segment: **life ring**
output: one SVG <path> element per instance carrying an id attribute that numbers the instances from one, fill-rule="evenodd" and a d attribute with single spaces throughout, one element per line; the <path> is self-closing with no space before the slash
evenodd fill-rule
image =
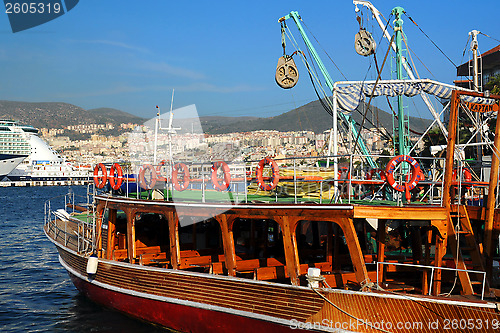
<path id="1" fill-rule="evenodd" d="M 156 170 L 157 178 L 159 181 L 166 181 L 166 178 L 162 176 L 162 167 L 166 165 L 167 163 L 167 161 L 166 160 L 162 160 L 159 164 L 159 165 L 156 166 Z"/>
<path id="2" fill-rule="evenodd" d="M 260 161 L 257 167 L 256 172 L 256 176 L 259 186 L 261 190 L 270 191 L 274 189 L 277 185 L 279 181 L 279 169 L 277 163 L 268 156 Z M 265 165 L 270 165 L 272 173 L 271 179 L 271 183 L 267 184 L 264 182 L 263 175 L 263 170 Z"/>
<path id="3" fill-rule="evenodd" d="M 144 189 L 149 190 L 153 188 L 154 188 L 155 184 L 156 184 L 157 176 L 155 168 L 150 164 L 146 164 L 141 167 L 139 174 L 139 176 L 140 186 Z M 148 182 L 145 178 L 145 176 L 146 170 L 150 170 L 151 176 L 151 180 Z"/>
<path id="4" fill-rule="evenodd" d="M 190 182 L 190 178 L 189 171 L 188 167 L 183 163 L 177 163 L 176 165 L 175 163 L 172 173 L 172 182 L 174 186 L 174 188 L 178 191 L 183 191 L 187 189 Z M 184 173 L 183 180 L 182 184 L 179 184 L 178 175 L 178 173 L 180 169 L 182 169 Z"/>
<path id="5" fill-rule="evenodd" d="M 95 166 L 94 171 L 94 175 L 93 177 L 96 188 L 100 189 L 104 188 L 105 185 L 107 181 L 107 172 L 106 167 L 104 164 L 100 163 Z M 101 175 L 99 177 L 99 171 L 101 171 Z"/>
<path id="6" fill-rule="evenodd" d="M 386 175 L 384 170 L 382 169 L 371 169 L 366 175 L 365 179 L 367 180 L 371 180 L 375 178 L 372 178 L 377 174 L 379 175 L 380 179 L 381 180 L 385 181 L 386 179 Z"/>
<path id="7" fill-rule="evenodd" d="M 120 188 L 123 181 L 123 171 L 121 167 L 118 163 L 114 163 L 111 167 L 110 170 L 109 179 L 109 183 L 113 190 L 117 190 Z M 116 177 L 115 175 L 115 171 L 117 175 Z M 115 181 L 116 178 L 116 183 Z"/>
<path id="8" fill-rule="evenodd" d="M 400 155 L 391 159 L 387 165 L 385 172 L 386 172 L 386 179 L 390 186 L 397 191 L 401 192 L 405 192 L 406 188 L 410 191 L 414 189 L 417 185 L 417 184 L 421 179 L 422 172 L 420 167 L 418 163 L 415 159 L 408 155 Z M 404 185 L 397 184 L 394 178 L 393 174 L 397 165 L 403 162 L 410 163 L 412 176 L 410 180 L 406 182 L 406 186 Z"/>
<path id="9" fill-rule="evenodd" d="M 229 186 L 231 181 L 231 178 L 229 166 L 225 162 L 221 161 L 217 162 L 214 162 L 212 166 L 211 180 L 214 187 L 217 191 L 222 191 L 227 190 Z M 219 183 L 217 177 L 217 171 L 220 166 L 223 169 L 224 177 L 222 184 Z"/>

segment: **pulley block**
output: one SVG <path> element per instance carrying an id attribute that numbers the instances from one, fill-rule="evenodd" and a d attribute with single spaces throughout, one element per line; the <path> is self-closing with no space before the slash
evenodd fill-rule
<path id="1" fill-rule="evenodd" d="M 374 53 L 376 48 L 376 43 L 372 36 L 369 32 L 362 28 L 361 28 L 357 34 L 355 36 L 355 49 L 358 54 L 364 56 L 368 56 Z"/>
<path id="2" fill-rule="evenodd" d="M 298 80 L 299 76 L 298 71 L 292 56 L 284 55 L 278 59 L 278 63 L 277 65 L 275 78 L 278 85 L 284 89 L 288 89 L 294 87 Z"/>

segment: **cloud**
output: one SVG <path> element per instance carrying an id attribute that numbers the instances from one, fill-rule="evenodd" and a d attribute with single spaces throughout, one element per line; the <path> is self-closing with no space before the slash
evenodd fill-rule
<path id="1" fill-rule="evenodd" d="M 143 61 L 137 64 L 137 66 L 145 70 L 152 71 L 156 73 L 162 73 L 176 76 L 190 79 L 199 80 L 206 78 L 204 74 L 199 72 L 193 71 L 193 70 L 175 66 L 170 65 L 164 62 L 160 62 Z"/>
<path id="2" fill-rule="evenodd" d="M 121 42 L 108 40 L 70 40 L 68 41 L 78 43 L 97 44 L 106 45 L 131 50 L 138 51 L 144 53 L 151 53 L 151 51 L 145 48 Z"/>

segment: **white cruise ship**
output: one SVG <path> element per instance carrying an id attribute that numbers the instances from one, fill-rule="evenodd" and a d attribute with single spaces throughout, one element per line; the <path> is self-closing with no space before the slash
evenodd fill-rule
<path id="1" fill-rule="evenodd" d="M 21 163 L 31 152 L 30 148 L 29 139 L 32 134 L 37 134 L 38 130 L 33 127 L 20 125 L 17 122 L 9 120 L 0 120 L 0 180 L 1 180 Z"/>
<path id="2" fill-rule="evenodd" d="M 89 179 L 91 170 L 90 166 L 75 166 L 68 162 L 62 157 L 42 139 L 37 135 L 38 131 L 34 128 L 30 126 L 31 130 L 25 131 L 25 141 L 28 146 L 28 152 L 27 157 L 12 170 L 8 173 L 7 178 L 12 181 L 83 181 Z"/>

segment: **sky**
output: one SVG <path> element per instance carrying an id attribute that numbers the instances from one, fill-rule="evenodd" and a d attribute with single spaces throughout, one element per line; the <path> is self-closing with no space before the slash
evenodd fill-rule
<path id="1" fill-rule="evenodd" d="M 200 116 L 275 116 L 315 100 L 316 96 L 303 63 L 297 60 L 300 78 L 296 87 L 285 91 L 277 86 L 274 78 L 277 62 L 282 53 L 279 18 L 294 10 L 299 12 L 315 45 L 334 81 L 375 79 L 373 57 L 364 58 L 354 52 L 354 36 L 359 30 L 352 0 L 333 1 L 249 1 L 81 0 L 75 8 L 56 19 L 28 30 L 12 33 L 6 12 L 0 13 L 0 99 L 31 102 L 66 102 L 88 109 L 102 107 L 116 108 L 145 118 L 154 117 L 157 104 L 164 112 L 170 108 L 172 90 L 175 89 L 174 108 L 195 104 Z M 484 52 L 500 44 L 500 22 L 497 18 L 500 6 L 497 0 L 483 0 L 472 10 L 470 1 L 372 1 L 385 18 L 389 18 L 392 7 L 400 6 L 457 66 L 468 60 L 468 52 L 463 55 L 469 31 L 476 29 L 492 37 L 479 36 L 479 50 Z M 456 77 L 456 68 L 405 15 L 404 29 L 415 65 L 421 76 L 452 84 Z M 381 64 L 387 49 L 387 42 L 380 43 L 381 30 L 363 9 L 363 26 L 374 35 L 378 45 L 377 58 Z M 304 50 L 296 26 L 289 19 L 288 28 Z M 287 54 L 294 52 L 291 42 L 287 40 Z"/>

